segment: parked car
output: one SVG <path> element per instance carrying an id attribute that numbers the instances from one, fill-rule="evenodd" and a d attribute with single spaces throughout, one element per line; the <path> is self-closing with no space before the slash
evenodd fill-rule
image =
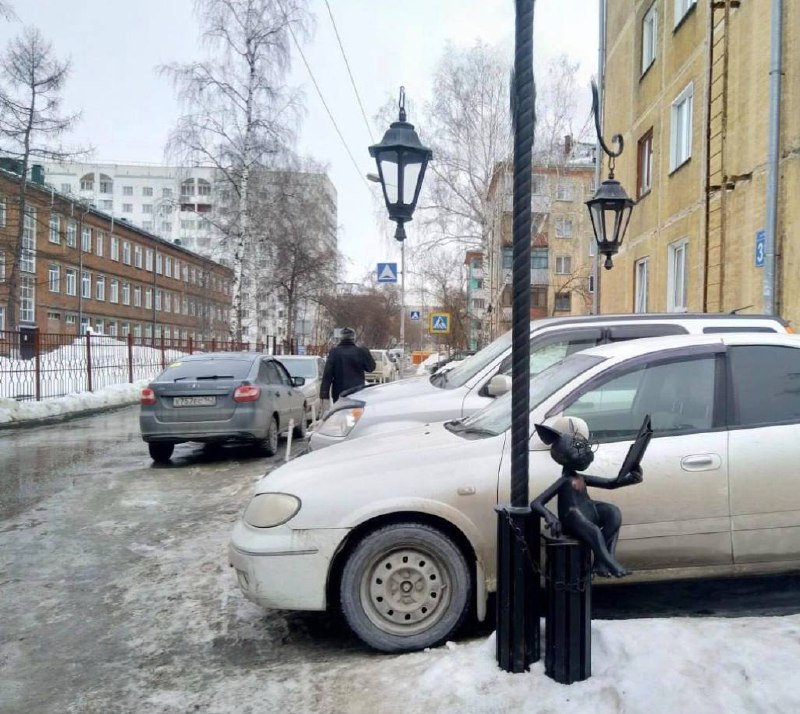
<path id="1" fill-rule="evenodd" d="M 400 429 L 410 424 L 463 417 L 473 413 L 510 389 L 511 379 L 511 335 L 509 331 L 477 353 L 447 370 L 361 391 L 337 401 L 310 439 L 310 448 L 316 450 L 362 436 Z M 594 345 L 663 335 L 700 334 L 732 331 L 787 332 L 786 323 L 776 317 L 721 314 L 671 314 L 609 315 L 543 319 L 531 322 L 531 373 L 536 373 L 567 355 Z"/>
<path id="2" fill-rule="evenodd" d="M 290 420 L 294 420 L 294 435 L 303 438 L 306 433 L 306 405 L 304 396 L 297 388 L 305 383 L 302 377 L 292 378 L 281 363 L 273 358 L 255 352 L 198 354 L 184 357 L 168 366 L 141 392 L 140 427 L 143 440 L 148 443 L 150 455 L 155 462 L 164 463 L 170 460 L 175 444 L 188 441 L 215 444 L 230 441 L 252 442 L 260 446 L 268 456 L 277 453 L 279 434 L 288 431 Z"/>
<path id="3" fill-rule="evenodd" d="M 800 337 L 783 334 L 724 334 L 659 338 L 603 345 L 570 356 L 531 378 L 530 498 L 534 497 L 560 476 L 560 469 L 535 433 L 535 423 L 554 424 L 564 416 L 584 419 L 600 445 L 589 473 L 614 478 L 646 414 L 651 415 L 654 435 L 643 460 L 643 483 L 628 488 L 602 492 L 602 499 L 618 504 L 624 517 L 616 557 L 635 572 L 631 579 L 664 579 L 791 570 L 800 566 L 800 491 L 796 483 L 796 444 L 800 438 Z M 232 533 L 228 555 L 245 597 L 265 607 L 316 611 L 339 604 L 351 628 L 365 643 L 384 651 L 405 651 L 434 646 L 451 638 L 470 609 L 484 619 L 488 593 L 496 587 L 496 503 L 510 503 L 511 397 L 508 393 L 470 417 L 357 440 L 341 448 L 308 454 L 264 476 Z"/>
<path id="4" fill-rule="evenodd" d="M 365 380 L 367 384 L 381 384 L 391 382 L 395 380 L 399 371 L 394 361 L 390 356 L 387 350 L 375 349 L 371 349 L 370 352 L 376 364 L 375 371 L 365 373 Z"/>
<path id="5" fill-rule="evenodd" d="M 312 420 L 312 406 L 314 416 L 318 418 L 321 412 L 321 400 L 319 396 L 320 387 L 324 370 L 325 361 L 321 356 L 287 355 L 277 357 L 292 377 L 301 377 L 306 381 L 299 389 L 303 393 L 306 403 L 306 419 L 309 424 Z"/>

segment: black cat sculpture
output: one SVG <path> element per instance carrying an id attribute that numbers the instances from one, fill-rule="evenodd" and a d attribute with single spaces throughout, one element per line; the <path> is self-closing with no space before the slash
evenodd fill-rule
<path id="1" fill-rule="evenodd" d="M 587 491 L 587 486 L 608 489 L 613 489 L 641 483 L 643 478 L 641 468 L 637 467 L 613 479 L 578 474 L 592 463 L 594 456 L 588 437 L 588 428 L 582 419 L 567 419 L 565 433 L 539 423 L 535 425 L 536 431 L 544 443 L 549 446 L 552 458 L 563 467 L 562 476 L 531 502 L 531 509 L 543 518 L 552 536 L 557 538 L 563 533 L 587 544 L 594 553 L 594 574 L 603 577 L 622 577 L 630 573 L 614 557 L 618 534 L 622 521 L 620 509 L 613 504 L 593 501 Z M 544 505 L 558 495 L 558 518 Z"/>

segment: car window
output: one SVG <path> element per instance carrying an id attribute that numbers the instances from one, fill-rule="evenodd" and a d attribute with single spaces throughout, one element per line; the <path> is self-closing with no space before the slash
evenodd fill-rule
<path id="1" fill-rule="evenodd" d="M 773 423 L 800 422 L 800 349 L 789 347 L 763 346 L 730 346 L 728 350 L 732 385 L 734 390 L 734 406 L 731 422 L 731 426 L 754 426 Z"/>
<path id="2" fill-rule="evenodd" d="M 634 339 L 673 335 L 688 334 L 688 330 L 680 325 L 672 324 L 627 324 L 623 325 L 613 325 L 608 327 L 608 338 L 610 342 L 616 342 Z"/>
<path id="3" fill-rule="evenodd" d="M 290 375 L 295 376 L 303 377 L 307 379 L 312 379 L 316 377 L 317 368 L 314 361 L 305 359 L 281 358 L 280 362 L 288 371 Z"/>
<path id="4" fill-rule="evenodd" d="M 225 378 L 236 379 L 244 379 L 248 374 L 252 366 L 252 359 L 210 359 L 206 360 L 195 360 L 177 361 L 172 364 L 158 376 L 157 381 L 164 382 L 198 379 Z"/>
<path id="5" fill-rule="evenodd" d="M 511 331 L 508 331 L 474 355 L 464 360 L 446 373 L 446 380 L 432 380 L 432 385 L 443 388 L 455 388 L 461 386 L 500 356 L 511 347 L 512 336 Z"/>
<path id="6" fill-rule="evenodd" d="M 318 375 L 320 379 L 321 379 L 324 373 L 324 360 L 320 359 L 317 360 Z"/>
<path id="7" fill-rule="evenodd" d="M 282 380 L 274 361 L 266 361 L 266 366 L 267 384 L 282 384 Z"/>
<path id="8" fill-rule="evenodd" d="M 280 362 L 274 361 L 272 363 L 278 373 L 280 381 L 283 385 L 293 386 L 291 377 L 289 373 L 284 366 Z"/>
<path id="9" fill-rule="evenodd" d="M 260 361 L 258 376 L 257 378 L 259 382 L 263 384 L 267 384 L 271 383 L 269 369 L 268 370 L 269 361 L 265 360 Z"/>
<path id="10" fill-rule="evenodd" d="M 593 437 L 601 441 L 634 438 L 645 416 L 650 414 L 654 433 L 659 434 L 692 431 L 705 431 L 712 428 L 715 387 L 715 360 L 713 356 L 646 364 L 608 378 L 567 400 L 563 415 L 583 418 L 587 423 Z"/>
<path id="11" fill-rule="evenodd" d="M 562 333 L 544 338 L 535 336 L 531 339 L 530 374 L 537 374 L 553 364 L 572 354 L 594 346 L 600 341 L 602 334 L 601 329 L 593 329 Z M 512 356 L 508 355 L 501 363 L 498 373 L 511 375 L 512 367 Z"/>
<path id="12" fill-rule="evenodd" d="M 722 333 L 747 332 L 774 333 L 779 331 L 773 327 L 763 326 L 711 326 L 703 328 L 703 333 L 707 334 Z"/>

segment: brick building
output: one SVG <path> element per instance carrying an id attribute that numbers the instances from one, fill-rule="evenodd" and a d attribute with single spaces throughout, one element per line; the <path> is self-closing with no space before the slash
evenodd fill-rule
<path id="1" fill-rule="evenodd" d="M 227 339 L 230 320 L 232 270 L 126 222 L 117 220 L 81 201 L 42 185 L 43 172 L 35 166 L 28 184 L 24 233 L 17 287 L 17 320 L 9 319 L 9 293 L 18 227 L 19 174 L 0 169 L 0 331 L 14 324 L 25 327 L 37 327 L 42 333 L 81 333 L 88 328 L 113 336 L 121 336 L 208 339 Z"/>

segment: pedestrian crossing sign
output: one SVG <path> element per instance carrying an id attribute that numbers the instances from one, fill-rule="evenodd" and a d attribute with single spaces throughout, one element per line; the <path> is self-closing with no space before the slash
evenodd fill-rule
<path id="1" fill-rule="evenodd" d="M 450 313 L 431 313 L 429 317 L 429 334 L 450 334 Z"/>
<path id="2" fill-rule="evenodd" d="M 397 283 L 398 279 L 397 263 L 377 263 L 377 283 Z"/>
<path id="3" fill-rule="evenodd" d="M 411 312 L 410 310 L 410 319 L 414 321 L 416 321 L 420 320 L 420 311 L 416 310 L 412 310 Z"/>

